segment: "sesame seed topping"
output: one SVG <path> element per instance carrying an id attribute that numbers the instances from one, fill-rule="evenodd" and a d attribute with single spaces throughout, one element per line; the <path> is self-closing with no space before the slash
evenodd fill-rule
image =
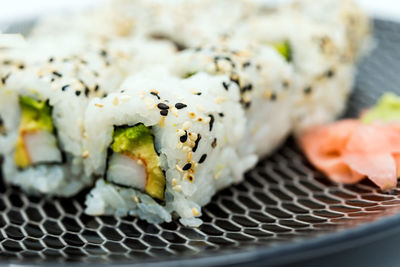
<path id="1" fill-rule="evenodd" d="M 183 131 L 184 130 L 188 130 L 190 128 L 191 124 L 191 122 L 187 121 L 185 121 L 182 126 Z"/>
<path id="2" fill-rule="evenodd" d="M 84 152 L 83 150 L 82 157 L 83 158 L 87 158 L 89 155 L 89 151 L 85 150 Z"/>
<path id="3" fill-rule="evenodd" d="M 164 103 L 160 103 L 156 106 L 160 109 L 163 110 L 168 110 L 169 108 L 170 107 L 166 104 Z"/>
<path id="4" fill-rule="evenodd" d="M 95 104 L 96 107 L 102 108 L 104 105 L 100 104 Z"/>
<path id="5" fill-rule="evenodd" d="M 76 96 L 79 96 L 81 93 L 81 91 L 77 90 L 79 91 L 75 91 Z"/>
<path id="6" fill-rule="evenodd" d="M 312 92 L 312 88 L 313 87 L 309 86 L 305 88 L 304 91 L 305 94 L 310 94 Z"/>
<path id="7" fill-rule="evenodd" d="M 94 90 L 96 93 L 99 89 L 99 85 L 97 83 L 94 88 Z"/>
<path id="8" fill-rule="evenodd" d="M 58 77 L 61 78 L 62 76 L 62 74 L 56 71 L 53 71 L 52 73 L 53 75 Z"/>
<path id="9" fill-rule="evenodd" d="M 224 117 L 224 113 L 219 113 L 217 114 L 221 117 Z"/>
<path id="10" fill-rule="evenodd" d="M 113 105 L 116 106 L 119 104 L 119 100 L 118 97 L 115 97 L 113 100 Z"/>
<path id="11" fill-rule="evenodd" d="M 6 84 L 6 82 L 10 75 L 10 73 L 7 74 L 7 75 L 1 78 L 1 80 L 2 84 Z"/>
<path id="12" fill-rule="evenodd" d="M 190 131 L 189 135 L 189 139 L 193 141 L 195 141 L 197 138 L 197 134 L 195 133 L 191 133 Z"/>
<path id="13" fill-rule="evenodd" d="M 222 84 L 226 91 L 227 90 L 228 92 L 229 88 L 229 84 L 224 81 L 223 80 Z"/>
<path id="14" fill-rule="evenodd" d="M 187 163 L 187 165 L 186 163 L 182 169 L 184 171 L 185 171 L 189 170 L 192 166 L 192 164 L 191 163 Z"/>
<path id="15" fill-rule="evenodd" d="M 161 99 L 159 95 L 158 96 L 158 92 L 152 91 L 151 90 L 150 94 L 157 97 L 158 101 L 159 100 Z"/>
<path id="16" fill-rule="evenodd" d="M 70 85 L 67 84 L 67 85 L 62 86 L 61 90 L 64 91 L 66 91 Z"/>
<path id="17" fill-rule="evenodd" d="M 200 164 L 204 162 L 206 160 L 207 154 L 203 154 L 199 160 L 198 163 Z"/>
<path id="18" fill-rule="evenodd" d="M 190 116 L 188 117 L 195 118 L 196 114 L 194 112 L 190 112 L 188 115 Z"/>
<path id="19" fill-rule="evenodd" d="M 334 76 L 335 74 L 335 72 L 331 69 L 330 69 L 326 72 L 325 76 L 326 74 L 326 77 L 330 78 Z"/>
<path id="20" fill-rule="evenodd" d="M 214 148 L 217 146 L 217 138 L 214 138 L 213 142 L 211 143 L 211 147 Z"/>
<path id="21" fill-rule="evenodd" d="M 22 64 L 21 64 L 17 67 L 20 69 L 24 69 L 26 67 Z"/>
<path id="22" fill-rule="evenodd" d="M 208 115 L 210 119 L 209 126 L 209 131 L 212 131 L 213 125 L 215 120 L 214 116 L 210 114 L 211 115 Z"/>
<path id="23" fill-rule="evenodd" d="M 175 108 L 180 109 L 187 107 L 187 105 L 182 103 L 176 103 L 175 106 Z"/>
<path id="24" fill-rule="evenodd" d="M 197 139 L 196 139 L 194 147 L 192 149 L 193 152 L 196 152 L 197 149 L 200 141 L 201 140 L 201 136 L 202 135 L 198 134 Z"/>
<path id="25" fill-rule="evenodd" d="M 174 185 L 172 189 L 175 191 L 181 191 L 182 190 L 182 186 L 180 185 L 175 185 L 175 187 Z"/>
<path id="26" fill-rule="evenodd" d="M 194 177 L 192 175 L 188 175 L 187 179 L 191 182 L 193 182 L 194 181 Z"/>
<path id="27" fill-rule="evenodd" d="M 244 63 L 243 63 L 242 67 L 245 68 L 249 67 L 251 64 L 250 62 L 246 62 Z"/>
<path id="28" fill-rule="evenodd" d="M 183 172 L 182 168 L 178 165 L 175 166 L 176 168 L 179 172 Z"/>
<path id="29" fill-rule="evenodd" d="M 84 93 L 87 98 L 89 94 L 89 92 L 90 92 L 88 87 L 85 87 L 85 89 Z"/>
<path id="30" fill-rule="evenodd" d="M 188 136 L 186 131 L 185 130 L 185 134 L 181 136 L 180 137 L 180 142 L 185 143 L 187 140 Z"/>
<path id="31" fill-rule="evenodd" d="M 53 56 L 52 58 L 51 56 L 48 60 L 49 63 L 53 62 L 54 60 Z"/>
<path id="32" fill-rule="evenodd" d="M 168 114 L 168 110 L 161 110 L 160 113 L 161 116 L 167 116 Z"/>
<path id="33" fill-rule="evenodd" d="M 120 97 L 123 102 L 126 102 L 130 100 L 131 98 L 131 96 L 127 95 L 123 95 Z"/>
<path id="34" fill-rule="evenodd" d="M 220 97 L 216 98 L 215 102 L 218 104 L 220 104 L 226 101 L 227 99 L 224 97 Z"/>

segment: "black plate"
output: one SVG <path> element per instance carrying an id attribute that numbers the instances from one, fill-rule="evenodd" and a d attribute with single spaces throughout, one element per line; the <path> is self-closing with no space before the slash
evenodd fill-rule
<path id="1" fill-rule="evenodd" d="M 59 262 L 104 264 L 151 263 L 162 266 L 181 264 L 200 265 L 213 265 L 250 263 L 277 264 L 300 262 L 323 255 L 335 253 L 341 250 L 359 247 L 360 244 L 369 244 L 400 232 L 400 187 L 389 193 L 382 193 L 368 181 L 352 186 L 335 185 L 309 165 L 293 141 L 289 140 L 281 149 L 270 158 L 262 160 L 255 169 L 249 172 L 244 182 L 221 192 L 204 208 L 203 225 L 196 229 L 186 228 L 175 222 L 158 225 L 152 225 L 134 218 L 92 217 L 83 214 L 84 193 L 73 199 L 47 199 L 27 196 L 15 188 L 7 187 L 0 182 L 0 262 L 28 263 L 41 264 Z M 375 20 L 375 31 L 378 47 L 361 64 L 354 93 L 349 102 L 348 116 L 354 116 L 362 109 L 374 103 L 384 91 L 400 92 L 400 25 L 392 22 Z M 372 258 L 372 254 L 362 254 L 367 258 Z"/>

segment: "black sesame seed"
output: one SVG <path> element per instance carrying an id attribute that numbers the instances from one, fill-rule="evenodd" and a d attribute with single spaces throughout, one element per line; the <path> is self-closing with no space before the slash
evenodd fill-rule
<path id="1" fill-rule="evenodd" d="M 275 101 L 277 98 L 277 97 L 276 93 L 272 93 L 270 99 L 271 101 Z"/>
<path id="2" fill-rule="evenodd" d="M 61 90 L 64 91 L 66 91 L 69 86 L 70 85 L 65 85 L 63 86 L 62 86 Z"/>
<path id="3" fill-rule="evenodd" d="M 307 86 L 304 90 L 305 95 L 306 94 L 310 94 L 312 92 L 312 88 L 310 85 L 308 88 Z"/>
<path id="4" fill-rule="evenodd" d="M 187 105 L 182 103 L 176 103 L 175 106 L 175 108 L 180 109 L 187 107 Z"/>
<path id="5" fill-rule="evenodd" d="M 120 93 L 124 93 L 125 91 L 126 90 L 121 90 Z"/>
<path id="6" fill-rule="evenodd" d="M 242 67 L 245 68 L 250 66 L 252 64 L 250 62 L 246 62 L 244 63 L 243 63 Z"/>
<path id="7" fill-rule="evenodd" d="M 283 85 L 284 88 L 288 88 L 289 86 L 289 82 L 288 81 L 284 81 L 282 85 Z"/>
<path id="8" fill-rule="evenodd" d="M 97 83 L 94 88 L 94 90 L 96 93 L 99 89 L 99 85 Z"/>
<path id="9" fill-rule="evenodd" d="M 181 136 L 180 137 L 180 142 L 185 143 L 186 142 L 188 137 L 187 132 L 186 130 L 185 133 L 185 134 Z"/>
<path id="10" fill-rule="evenodd" d="M 88 87 L 85 87 L 85 91 L 84 92 L 86 97 L 88 97 L 89 93 L 90 92 Z"/>
<path id="11" fill-rule="evenodd" d="M 51 78 L 50 82 L 54 82 L 55 80 L 55 78 Z"/>
<path id="12" fill-rule="evenodd" d="M 75 91 L 76 96 L 79 96 L 81 93 L 81 91 L 77 90 L 79 91 Z"/>
<path id="13" fill-rule="evenodd" d="M 160 113 L 161 116 L 167 116 L 168 114 L 168 110 L 161 110 Z"/>
<path id="14" fill-rule="evenodd" d="M 6 84 L 6 82 L 10 75 L 10 73 L 7 74 L 7 75 L 1 78 L 1 80 L 2 84 Z"/>
<path id="15" fill-rule="evenodd" d="M 150 92 L 150 94 L 156 96 L 160 101 L 160 98 L 158 94 L 159 93 L 154 92 Z"/>
<path id="16" fill-rule="evenodd" d="M 223 84 L 224 89 L 228 91 L 229 89 L 229 84 L 224 81 L 223 80 L 222 86 Z"/>
<path id="17" fill-rule="evenodd" d="M 335 72 L 331 69 L 327 71 L 325 75 L 326 75 L 327 78 L 332 78 L 335 74 Z"/>
<path id="18" fill-rule="evenodd" d="M 53 71 L 52 73 L 53 75 L 61 78 L 62 76 L 62 74 L 56 71 Z"/>
<path id="19" fill-rule="evenodd" d="M 214 116 L 210 114 L 211 115 L 207 115 L 210 117 L 209 127 L 209 131 L 212 131 L 213 125 L 215 120 Z"/>
<path id="20" fill-rule="evenodd" d="M 25 68 L 26 67 L 22 64 L 18 66 L 19 70 L 20 68 L 21 70 Z"/>
<path id="21" fill-rule="evenodd" d="M 49 63 L 53 62 L 54 60 L 53 56 L 52 58 L 51 56 L 48 60 Z"/>
<path id="22" fill-rule="evenodd" d="M 242 92 L 251 91 L 252 89 L 252 84 L 251 84 L 244 86 L 241 90 Z"/>
<path id="23" fill-rule="evenodd" d="M 11 61 L 9 60 L 4 60 L 3 63 L 3 65 L 10 65 L 11 63 Z"/>
<path id="24" fill-rule="evenodd" d="M 183 168 L 181 169 L 185 171 L 186 171 L 190 169 L 192 166 L 192 164 L 190 163 L 186 163 L 188 164 L 185 164 Z"/>
<path id="25" fill-rule="evenodd" d="M 169 106 L 164 103 L 160 103 L 156 106 L 160 109 L 163 110 L 168 110 L 169 108 Z"/>
<path id="26" fill-rule="evenodd" d="M 197 139 L 196 139 L 194 147 L 192 149 L 193 152 L 196 152 L 197 149 L 200 141 L 201 139 L 201 134 L 198 134 Z"/>
<path id="27" fill-rule="evenodd" d="M 198 93 L 195 93 L 195 95 L 199 96 L 203 93 L 200 92 L 196 92 Z"/>
<path id="28" fill-rule="evenodd" d="M 107 97 L 108 95 L 109 94 L 105 93 L 103 94 L 103 98 Z"/>
<path id="29" fill-rule="evenodd" d="M 217 138 L 214 138 L 213 142 L 211 143 L 211 147 L 214 148 L 217 146 Z"/>
<path id="30" fill-rule="evenodd" d="M 198 163 L 200 164 L 204 162 L 207 156 L 207 154 L 203 154 L 199 160 Z"/>
<path id="31" fill-rule="evenodd" d="M 101 50 L 100 53 L 101 56 L 106 57 L 107 55 L 107 51 L 103 50 Z"/>
<path id="32" fill-rule="evenodd" d="M 224 117 L 224 113 L 219 113 L 217 114 L 221 117 Z"/>

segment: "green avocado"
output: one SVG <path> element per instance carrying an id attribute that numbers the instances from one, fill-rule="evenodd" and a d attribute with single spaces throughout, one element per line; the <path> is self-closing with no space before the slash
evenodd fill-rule
<path id="1" fill-rule="evenodd" d="M 285 58 L 285 59 L 287 62 L 291 62 L 292 60 L 292 51 L 290 43 L 286 41 L 282 42 L 269 43 Z"/>
<path id="2" fill-rule="evenodd" d="M 160 166 L 159 158 L 155 150 L 153 136 L 150 128 L 145 126 L 142 124 L 138 124 L 130 127 L 118 127 L 114 129 L 113 137 L 113 141 L 111 148 L 114 152 L 123 154 L 136 159 L 141 159 L 144 163 L 146 167 L 147 178 L 145 190 L 151 197 L 163 200 L 164 198 L 164 192 L 166 183 L 164 174 Z"/>
<path id="3" fill-rule="evenodd" d="M 379 121 L 385 123 L 397 122 L 400 121 L 400 97 L 392 93 L 385 93 L 378 101 L 376 105 L 362 115 L 361 120 L 363 123 L 367 124 L 371 123 L 375 121 Z"/>
<path id="4" fill-rule="evenodd" d="M 47 101 L 38 101 L 26 96 L 21 96 L 19 99 L 19 103 L 21 110 L 21 120 L 19 126 L 19 134 L 16 145 L 16 151 L 14 157 L 15 165 L 21 168 L 25 168 L 30 165 L 30 161 L 28 153 L 25 146 L 24 137 L 25 133 L 30 133 L 41 130 L 45 130 L 54 133 L 54 128 L 51 116 L 52 110 Z"/>

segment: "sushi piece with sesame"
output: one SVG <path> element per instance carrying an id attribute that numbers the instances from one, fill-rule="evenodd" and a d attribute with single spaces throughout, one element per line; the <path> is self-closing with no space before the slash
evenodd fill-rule
<path id="1" fill-rule="evenodd" d="M 48 195 L 70 196 L 91 183 L 91 177 L 84 176 L 82 164 L 86 153 L 82 148 L 83 130 L 83 117 L 86 106 L 90 99 L 96 96 L 101 97 L 119 87 L 124 75 L 123 69 L 125 57 L 118 51 L 110 49 L 102 44 L 86 46 L 82 51 L 78 49 L 69 49 L 61 44 L 51 46 L 42 43 L 28 42 L 27 47 L 13 51 L 2 53 L 0 62 L 7 67 L 1 68 L 0 103 L 0 116 L 4 122 L 3 132 L 0 137 L 1 151 L 4 157 L 3 170 L 5 181 L 18 186 L 32 194 L 42 193 Z M 45 46 L 50 49 L 44 51 Z"/>
<path id="2" fill-rule="evenodd" d="M 296 89 L 296 99 L 293 105 L 292 116 L 294 131 L 298 133 L 311 126 L 332 121 L 343 112 L 346 105 L 346 101 L 352 90 L 356 68 L 352 50 L 348 43 L 346 28 L 341 25 L 334 26 L 323 23 L 318 23 L 313 19 L 302 12 L 287 8 L 283 8 L 277 12 L 266 16 L 255 16 L 251 18 L 237 30 L 235 38 L 250 38 L 264 45 L 286 42 L 290 50 L 290 63 L 293 67 L 294 73 L 293 78 Z"/>
<path id="3" fill-rule="evenodd" d="M 255 165 L 257 158 L 254 154 L 239 152 L 236 146 L 244 137 L 245 129 L 245 120 L 243 111 L 240 105 L 237 85 L 233 84 L 230 92 L 226 91 L 223 84 L 230 82 L 227 76 L 214 77 L 204 74 L 197 74 L 188 79 L 180 79 L 172 77 L 166 72 L 151 70 L 146 73 L 137 75 L 127 79 L 123 84 L 120 92 L 109 94 L 106 98 L 92 100 L 87 110 L 85 122 L 86 147 L 89 157 L 85 160 L 86 173 L 104 177 L 98 180 L 95 187 L 87 197 L 85 212 L 92 215 L 114 214 L 118 216 L 133 215 L 152 223 L 170 222 L 173 216 L 179 217 L 181 223 L 188 226 L 197 226 L 201 224 L 201 207 L 210 201 L 212 196 L 220 189 L 242 180 L 244 172 Z M 217 94 L 227 100 L 221 102 L 215 98 Z"/>
<path id="4" fill-rule="evenodd" d="M 295 94 L 292 81 L 293 71 L 287 60 L 290 55 L 285 49 L 285 44 L 277 44 L 268 46 L 244 43 L 240 41 L 225 39 L 178 53 L 170 67 L 171 72 L 180 77 L 187 78 L 194 74 L 204 72 L 215 76 L 224 75 L 229 76 L 229 81 L 223 84 L 225 91 L 239 90 L 239 102 L 244 110 L 247 121 L 246 128 L 246 140 L 240 147 L 244 150 L 254 150 L 260 157 L 269 154 L 282 143 L 292 130 L 291 112 Z M 220 101 L 225 101 L 224 97 L 220 96 Z"/>

